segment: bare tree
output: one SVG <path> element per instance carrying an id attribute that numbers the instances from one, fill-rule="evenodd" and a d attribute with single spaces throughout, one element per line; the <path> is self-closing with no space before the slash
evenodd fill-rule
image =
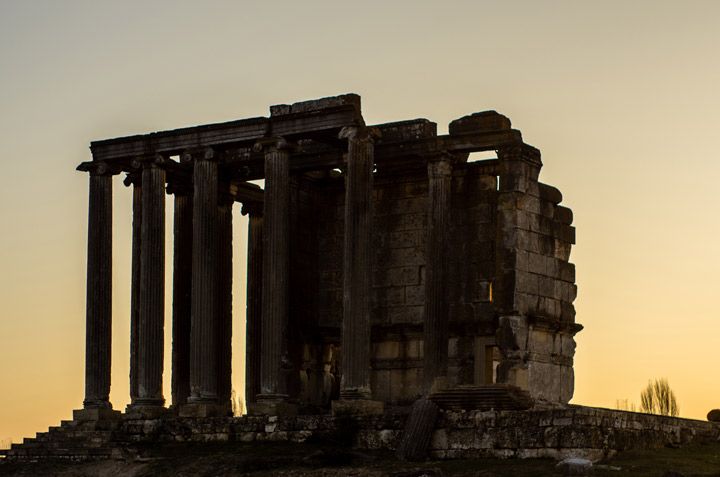
<path id="1" fill-rule="evenodd" d="M 666 378 L 662 378 L 649 381 L 647 386 L 641 393 L 641 403 L 640 408 L 642 412 L 670 416 L 678 416 L 679 410 L 674 392 L 672 391 Z"/>

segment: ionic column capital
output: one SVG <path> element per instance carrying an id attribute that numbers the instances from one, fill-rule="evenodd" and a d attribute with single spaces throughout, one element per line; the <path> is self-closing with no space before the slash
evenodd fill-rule
<path id="1" fill-rule="evenodd" d="M 297 145 L 293 142 L 281 137 L 277 136 L 273 137 L 262 138 L 256 141 L 252 149 L 256 152 L 264 152 L 265 154 L 282 151 L 290 153 L 296 149 Z"/>
<path id="2" fill-rule="evenodd" d="M 198 148 L 188 149 L 183 152 L 180 157 L 180 161 L 184 163 L 190 163 L 194 161 L 212 161 L 219 162 L 223 155 L 221 152 L 214 148 L 210 147 L 205 147 L 203 148 Z"/>
<path id="3" fill-rule="evenodd" d="M 140 171 L 131 171 L 126 173 L 125 179 L 123 180 L 123 184 L 127 187 L 132 186 L 130 185 L 137 186 L 141 186 L 142 182 L 142 176 Z"/>
<path id="4" fill-rule="evenodd" d="M 378 128 L 354 125 L 352 126 L 346 126 L 341 129 L 338 135 L 338 139 L 347 139 L 348 141 L 361 140 L 370 141 L 368 142 L 374 143 L 374 141 L 382 136 L 381 132 Z"/>
<path id="5" fill-rule="evenodd" d="M 87 161 L 82 163 L 77 166 L 76 170 L 84 172 L 88 172 L 92 176 L 110 176 L 118 174 L 122 172 L 122 168 L 120 166 L 112 164 L 102 161 Z"/>
<path id="6" fill-rule="evenodd" d="M 168 159 L 163 156 L 159 154 L 153 154 L 147 156 L 135 158 L 132 162 L 133 169 L 138 170 L 143 170 L 149 168 L 164 168 L 165 164 L 167 163 Z"/>
<path id="7" fill-rule="evenodd" d="M 447 177 L 451 175 L 455 158 L 450 154 L 445 152 L 437 155 L 434 155 L 428 158 L 428 173 L 431 178 L 436 177 Z"/>

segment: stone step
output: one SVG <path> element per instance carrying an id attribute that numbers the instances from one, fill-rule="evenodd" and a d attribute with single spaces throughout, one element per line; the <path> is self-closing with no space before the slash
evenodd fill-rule
<path id="1" fill-rule="evenodd" d="M 78 448 L 61 446 L 50 448 L 45 447 L 33 448 L 21 448 L 14 450 L 3 451 L 3 455 L 12 460 L 24 461 L 33 460 L 39 458 L 64 459 L 73 460 L 98 459 L 111 458 L 114 449 L 110 447 L 89 448 L 85 447 Z"/>
<path id="2" fill-rule="evenodd" d="M 464 385 L 442 390 L 431 394 L 428 398 L 442 408 L 449 410 L 519 410 L 531 408 L 534 402 L 526 391 L 511 385 L 495 384 L 480 386 Z"/>
<path id="3" fill-rule="evenodd" d="M 53 441 L 33 444 L 30 448 L 41 448 L 54 449 L 69 448 L 67 449 L 101 448 L 106 447 L 108 443 L 107 441 L 93 442 L 82 440 L 65 440 L 61 441 Z"/>

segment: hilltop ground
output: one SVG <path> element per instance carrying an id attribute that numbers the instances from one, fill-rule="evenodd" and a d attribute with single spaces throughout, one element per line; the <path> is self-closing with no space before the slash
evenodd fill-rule
<path id="1" fill-rule="evenodd" d="M 132 458 L 75 464 L 67 463 L 24 463 L 0 462 L 0 476 L 49 476 L 74 477 L 97 476 L 171 476 L 175 477 L 247 475 L 257 477 L 276 476 L 311 477 L 348 476 L 387 477 L 453 476 L 493 477 L 508 476 L 517 477 L 554 475 L 555 461 L 541 459 L 513 460 L 482 459 L 477 460 L 433 461 L 418 463 L 398 462 L 390 452 L 364 452 L 310 445 L 267 444 L 254 445 L 229 443 L 215 444 L 167 445 L 142 448 Z M 720 448 L 720 444 L 690 446 L 678 449 L 668 448 L 650 451 L 638 451 L 622 453 L 610 460 L 596 465 L 592 476 L 612 476 L 659 477 L 670 471 L 678 472 L 673 476 L 720 476 Z"/>

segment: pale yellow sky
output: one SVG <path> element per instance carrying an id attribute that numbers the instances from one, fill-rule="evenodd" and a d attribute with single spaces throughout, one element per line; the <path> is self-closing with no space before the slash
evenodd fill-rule
<path id="1" fill-rule="evenodd" d="M 578 337 L 575 403 L 614 407 L 616 399 L 637 400 L 648 378 L 666 376 L 677 395 L 682 416 L 701 418 L 713 407 L 720 407 L 720 384 L 711 375 L 720 358 L 720 313 L 718 309 L 720 208 L 717 184 L 720 174 L 716 140 L 720 126 L 719 2 L 711 1 L 493 1 L 237 2 L 129 1 L 125 2 L 0 0 L 0 157 L 3 163 L 0 217 L 0 439 L 29 436 L 59 422 L 82 404 L 83 386 L 87 177 L 73 168 L 88 158 L 90 140 L 267 114 L 269 105 L 349 92 L 362 94 L 365 119 L 372 123 L 421 117 L 437 121 L 442 132 L 450 120 L 475 111 L 495 109 L 509 116 L 530 143 L 542 149 L 545 166 L 540 179 L 563 190 L 566 204 L 575 211 L 578 243 L 571 257 L 578 270 L 577 320 L 586 327 Z M 113 377 L 111 398 L 116 409 L 127 404 L 130 217 L 130 193 L 115 181 Z M 240 331 L 244 299 L 244 221 L 235 208 L 235 328 Z M 169 367 L 165 367 L 166 398 L 169 394 Z"/>

